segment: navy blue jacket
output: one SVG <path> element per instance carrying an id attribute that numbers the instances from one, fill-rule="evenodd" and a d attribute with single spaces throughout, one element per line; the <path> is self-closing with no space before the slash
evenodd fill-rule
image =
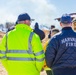
<path id="1" fill-rule="evenodd" d="M 48 66 L 49 67 L 53 69 L 54 70 L 60 68 L 76 68 L 76 34 L 72 29 L 71 27 L 67 27 L 63 28 L 61 32 L 60 32 L 54 36 L 53 36 L 48 45 L 47 48 L 45 55 L 47 56 L 45 56 L 46 58 L 46 62 Z"/>
<path id="2" fill-rule="evenodd" d="M 45 33 L 41 30 L 39 28 L 35 28 L 34 31 L 40 38 L 40 40 L 43 40 L 45 37 Z"/>
<path id="3" fill-rule="evenodd" d="M 40 37 L 40 40 L 43 40 L 45 37 L 45 33 L 41 30 L 39 29 L 39 25 L 36 21 L 35 26 L 34 32 Z"/>

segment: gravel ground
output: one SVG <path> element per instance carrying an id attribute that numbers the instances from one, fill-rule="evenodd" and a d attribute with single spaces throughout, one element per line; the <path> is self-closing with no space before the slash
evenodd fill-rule
<path id="1" fill-rule="evenodd" d="M 7 75 L 7 73 L 1 63 L 0 64 L 0 75 Z"/>

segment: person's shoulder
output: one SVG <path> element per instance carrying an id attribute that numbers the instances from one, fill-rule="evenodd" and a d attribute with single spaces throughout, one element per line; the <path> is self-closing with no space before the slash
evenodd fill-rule
<path id="1" fill-rule="evenodd" d="M 38 33 L 39 33 L 39 29 L 34 29 L 33 32 Z"/>
<path id="2" fill-rule="evenodd" d="M 45 34 L 43 30 L 39 29 L 39 31 L 42 35 Z"/>
<path id="3" fill-rule="evenodd" d="M 76 32 L 73 30 L 72 30 L 68 33 L 72 34 L 69 36 L 76 36 Z"/>
<path id="4" fill-rule="evenodd" d="M 56 34 L 53 36 L 52 35 L 52 39 L 56 39 L 60 37 L 62 35 L 62 31 L 60 31 L 60 32 Z"/>

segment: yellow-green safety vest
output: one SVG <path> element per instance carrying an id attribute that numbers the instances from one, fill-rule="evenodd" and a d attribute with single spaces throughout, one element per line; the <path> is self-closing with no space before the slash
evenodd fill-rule
<path id="1" fill-rule="evenodd" d="M 24 24 L 18 24 L 15 29 L 9 32 L 4 36 L 2 41 L 0 45 L 0 58 L 3 65 L 6 69 L 8 73 L 8 75 L 40 75 L 40 72 L 43 66 L 44 62 L 44 52 L 41 44 L 40 39 L 38 36 L 38 35 L 35 34 L 30 27 Z"/>

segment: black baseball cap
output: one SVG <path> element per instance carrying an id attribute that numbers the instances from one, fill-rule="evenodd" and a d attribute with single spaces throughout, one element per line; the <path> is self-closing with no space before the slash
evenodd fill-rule
<path id="1" fill-rule="evenodd" d="M 27 20 L 31 21 L 31 20 L 30 16 L 26 13 L 22 13 L 24 14 L 20 14 L 18 17 L 17 21 L 22 21 Z"/>

